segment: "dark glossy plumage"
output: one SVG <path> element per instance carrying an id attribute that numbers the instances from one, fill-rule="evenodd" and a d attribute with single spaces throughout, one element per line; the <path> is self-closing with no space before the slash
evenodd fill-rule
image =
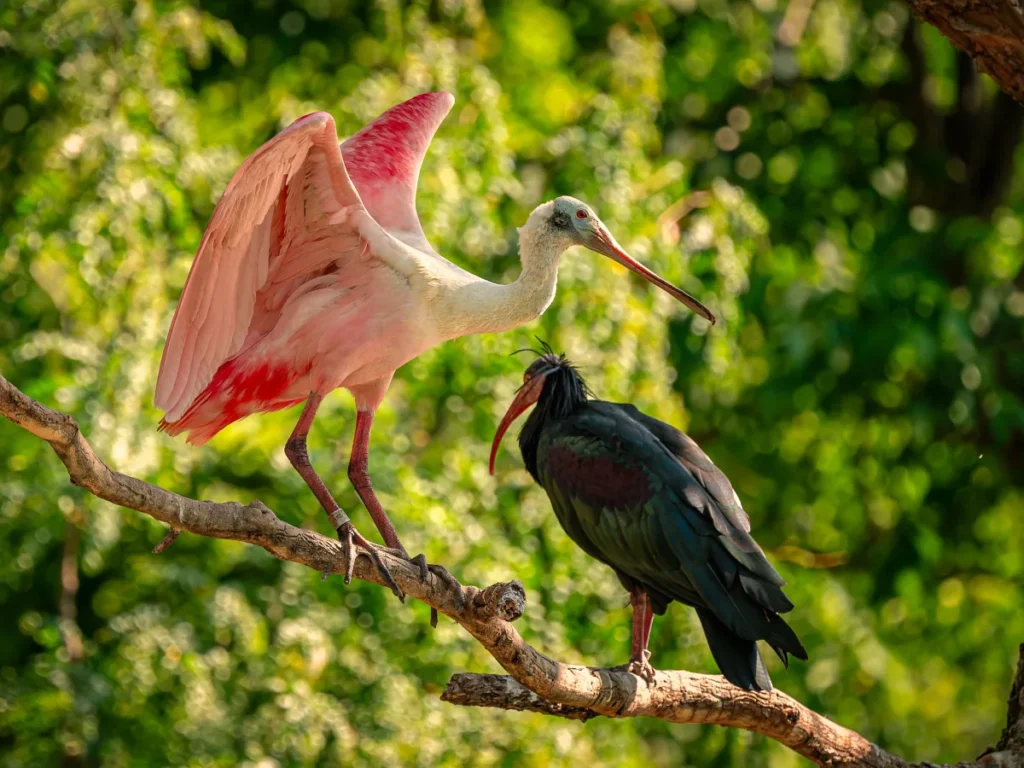
<path id="1" fill-rule="evenodd" d="M 784 583 L 751 536 L 749 520 L 727 478 L 688 436 L 628 405 L 588 399 L 586 386 L 571 365 L 553 355 L 544 355 L 527 372 L 545 376 L 541 394 L 518 440 L 527 469 L 547 492 L 562 528 L 588 554 L 612 567 L 627 590 L 640 589 L 648 594 L 655 613 L 661 615 L 673 599 L 696 608 L 714 657 L 724 675 L 737 686 L 755 690 L 772 688 L 755 641 L 764 639 L 787 664 L 789 654 L 806 660 L 806 650 L 779 614 L 794 607 L 781 590 Z"/>

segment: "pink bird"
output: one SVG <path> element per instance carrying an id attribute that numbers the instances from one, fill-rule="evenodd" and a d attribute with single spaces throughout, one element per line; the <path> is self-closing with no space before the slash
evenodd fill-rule
<path id="1" fill-rule="evenodd" d="M 536 207 L 520 231 L 521 276 L 509 285 L 494 284 L 465 271 L 440 256 L 426 240 L 415 209 L 418 172 L 432 136 L 455 102 L 449 93 L 426 93 L 395 106 L 339 146 L 333 118 L 323 111 L 301 117 L 251 155 L 234 176 L 217 205 L 193 263 L 169 331 L 156 387 L 155 404 L 166 412 L 160 426 L 173 436 L 188 431 L 188 442 L 200 446 L 230 424 L 253 413 L 273 411 L 306 402 L 285 453 L 323 507 L 346 551 L 350 580 L 354 543 L 366 551 L 398 597 L 403 596 L 373 546 L 360 535 L 311 465 L 307 454 L 307 436 L 323 397 L 340 386 L 352 392 L 357 411 L 348 475 L 388 548 L 409 557 L 373 490 L 368 470 L 369 436 L 374 415 L 399 367 L 439 343 L 469 334 L 502 332 L 537 318 L 553 301 L 560 254 L 578 243 L 614 260 L 663 289 L 713 323 L 715 317 L 701 303 L 630 258 L 586 204 L 567 196 Z M 450 580 L 446 571 L 415 557 L 425 579 L 428 568 Z"/>

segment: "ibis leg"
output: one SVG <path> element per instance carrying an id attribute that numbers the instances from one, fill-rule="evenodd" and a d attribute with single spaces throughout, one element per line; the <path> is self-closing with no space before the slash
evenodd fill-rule
<path id="1" fill-rule="evenodd" d="M 647 650 L 652 629 L 654 613 L 652 604 L 649 597 L 647 597 L 644 615 L 644 628 L 642 636 L 642 647 L 649 657 L 650 652 Z"/>
<path id="2" fill-rule="evenodd" d="M 650 653 L 647 647 L 653 623 L 653 611 L 650 599 L 644 590 L 634 587 L 630 592 L 630 600 L 633 612 L 632 627 L 632 647 L 629 671 L 642 677 L 649 682 L 653 682 L 655 672 L 649 661 Z"/>
<path id="3" fill-rule="evenodd" d="M 353 445 L 348 468 L 348 475 L 350 480 L 388 547 L 400 552 L 420 569 L 421 579 L 426 580 L 428 573 L 434 573 L 452 589 L 457 590 L 460 609 L 464 601 L 464 593 L 461 585 L 443 566 L 428 564 L 423 554 L 410 558 L 374 491 L 368 469 L 370 433 L 374 416 L 374 410 L 358 410 Z M 431 611 L 431 624 L 436 627 L 437 619 L 436 610 Z"/>
<path id="4" fill-rule="evenodd" d="M 307 447 L 307 437 L 319 406 L 323 399 L 321 394 L 313 392 L 307 400 L 299 420 L 286 444 L 285 452 L 293 466 L 304 480 L 327 514 L 345 550 L 346 560 L 345 583 L 349 582 L 357 553 L 353 551 L 354 544 L 363 549 L 374 563 L 385 582 L 398 597 L 404 601 L 404 594 L 382 561 L 376 547 L 360 535 L 310 463 Z"/>

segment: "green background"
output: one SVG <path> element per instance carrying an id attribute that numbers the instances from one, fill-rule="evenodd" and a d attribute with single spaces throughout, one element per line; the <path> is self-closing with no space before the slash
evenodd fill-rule
<path id="1" fill-rule="evenodd" d="M 885 747 L 915 759 L 971 759 L 999 736 L 1018 642 L 1024 639 L 1024 406 L 1023 156 L 1017 150 L 1022 112 L 899 2 L 719 0 L 482 3 L 478 0 L 210 3 L 6 0 L 0 17 L 0 370 L 31 396 L 76 416 L 98 453 L 115 468 L 198 498 L 266 502 L 288 521 L 328 532 L 327 522 L 282 451 L 299 409 L 244 420 L 200 450 L 157 433 L 152 393 L 165 331 L 215 199 L 245 156 L 300 114 L 324 108 L 347 136 L 388 107 L 425 89 L 451 90 L 458 99 L 425 160 L 418 200 L 426 232 L 439 252 L 476 274 L 505 283 L 517 276 L 516 230 L 537 203 L 562 193 L 588 200 L 631 253 L 705 301 L 720 317 L 714 329 L 607 260 L 576 248 L 563 257 L 557 300 L 540 320 L 516 332 L 448 342 L 401 369 L 377 419 L 370 464 L 376 486 L 405 543 L 474 585 L 515 577 L 525 581 L 530 607 L 519 628 L 539 650 L 565 662 L 614 666 L 629 657 L 629 603 L 613 575 L 570 544 L 509 443 L 491 479 L 485 463 L 492 431 L 519 381 L 525 359 L 508 355 L 540 335 L 574 359 L 603 398 L 627 401 L 690 432 L 733 480 L 764 548 L 790 583 L 791 623 L 809 649 L 810 662 L 770 666 L 777 686 Z M 50 448 L 7 423 L 0 430 L 0 765 L 457 765 L 792 766 L 802 761 L 780 745 L 746 732 L 645 720 L 570 722 L 535 715 L 450 707 L 437 697 L 452 672 L 498 670 L 486 653 L 448 620 L 431 632 L 425 605 L 401 605 L 382 588 L 327 579 L 249 546 L 185 535 L 162 556 L 148 554 L 166 531 L 145 516 L 106 505 L 71 486 Z M 355 413 L 346 392 L 328 397 L 311 437 L 312 459 L 363 531 L 373 530 L 344 475 Z M 653 628 L 654 665 L 712 672 L 714 666 L 693 612 L 676 605 Z"/>

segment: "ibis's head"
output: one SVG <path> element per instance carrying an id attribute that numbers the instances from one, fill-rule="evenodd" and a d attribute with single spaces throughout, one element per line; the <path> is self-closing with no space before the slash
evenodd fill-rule
<path id="1" fill-rule="evenodd" d="M 515 420 L 532 406 L 539 403 L 537 413 L 529 421 L 544 421 L 547 417 L 564 418 L 587 400 L 589 392 L 586 384 L 579 372 L 564 356 L 555 354 L 548 345 L 542 342 L 545 351 L 524 372 L 523 383 L 501 421 L 492 444 L 488 471 L 493 475 L 496 455 L 504 434 Z M 524 431 L 524 437 L 531 426 L 529 422 Z"/>
<path id="2" fill-rule="evenodd" d="M 630 256 L 618 243 L 593 210 L 586 204 L 572 197 L 562 196 L 534 211 L 544 218 L 543 225 L 548 228 L 553 236 L 566 238 L 570 244 L 582 245 L 624 266 L 666 292 L 714 325 L 716 319 L 713 313 L 693 296 L 674 286 Z"/>

